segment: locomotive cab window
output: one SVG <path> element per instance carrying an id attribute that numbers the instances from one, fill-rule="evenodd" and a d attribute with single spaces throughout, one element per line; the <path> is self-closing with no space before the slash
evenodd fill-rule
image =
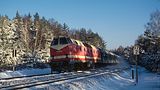
<path id="1" fill-rule="evenodd" d="M 72 42 L 70 38 L 66 38 L 68 43 L 72 43 Z"/>
<path id="2" fill-rule="evenodd" d="M 66 38 L 65 37 L 61 37 L 63 38 L 60 38 L 60 44 L 64 45 L 62 44 L 68 44 L 68 42 Z"/>
<path id="3" fill-rule="evenodd" d="M 57 38 L 53 39 L 53 40 L 51 44 L 52 45 L 58 45 L 58 38 Z"/>

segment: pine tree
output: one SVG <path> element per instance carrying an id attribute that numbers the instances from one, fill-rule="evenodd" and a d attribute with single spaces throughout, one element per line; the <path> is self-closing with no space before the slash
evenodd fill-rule
<path id="1" fill-rule="evenodd" d="M 2 56 L 0 56 L 0 61 L 2 65 L 11 64 L 15 64 L 19 62 L 17 59 L 13 58 L 12 59 L 13 55 L 12 51 L 18 47 L 16 39 L 17 41 L 17 36 L 15 32 L 14 30 L 13 32 L 13 28 L 12 23 L 6 16 L 4 18 L 3 16 L 0 20 L 1 26 L 0 34 L 1 32 L 0 42 L 1 40 L 0 44 L 1 42 L 0 47 L 0 51 Z"/>
<path id="2" fill-rule="evenodd" d="M 159 56 L 160 50 L 160 11 L 156 10 L 158 11 L 155 11 L 155 12 L 151 14 L 150 21 L 145 25 L 146 31 L 145 29 L 144 35 L 139 36 L 136 42 L 136 45 L 137 43 L 140 47 L 140 49 L 145 51 L 145 53 L 140 53 L 140 58 L 139 63 L 147 68 L 152 71 L 160 71 L 160 66 L 159 68 L 160 64 L 159 66 L 160 62 L 160 54 Z"/>

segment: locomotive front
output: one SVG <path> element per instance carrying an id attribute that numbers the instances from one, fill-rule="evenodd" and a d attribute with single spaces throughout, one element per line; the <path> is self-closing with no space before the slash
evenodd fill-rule
<path id="1" fill-rule="evenodd" d="M 50 64 L 51 68 L 57 71 L 57 70 L 60 71 L 63 69 L 65 70 L 63 71 L 68 70 L 72 70 L 73 68 L 75 69 L 82 68 L 80 69 L 85 68 L 89 66 L 93 66 L 93 64 L 100 60 L 100 54 L 99 50 L 95 47 L 86 43 L 80 42 L 82 41 L 72 39 L 67 37 L 65 37 L 61 36 L 63 37 L 58 37 L 54 38 L 52 42 L 51 41 L 50 54 L 51 58 L 50 59 Z M 90 63 L 91 65 L 89 65 Z"/>

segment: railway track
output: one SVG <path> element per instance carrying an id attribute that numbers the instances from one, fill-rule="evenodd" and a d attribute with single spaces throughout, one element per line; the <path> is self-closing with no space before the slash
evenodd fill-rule
<path id="1" fill-rule="evenodd" d="M 127 68 L 122 69 L 118 68 L 119 69 L 109 70 L 105 69 L 93 70 L 88 71 L 74 72 L 63 73 L 57 74 L 48 74 L 40 75 L 28 76 L 22 77 L 8 78 L 0 79 L 0 89 L 4 90 L 8 90 L 19 89 L 27 88 L 35 86 L 47 84 L 63 81 L 68 80 L 72 80 L 76 79 L 81 78 L 81 79 L 86 78 L 102 75 L 106 74 L 110 74 L 120 72 L 125 69 L 129 69 Z"/>

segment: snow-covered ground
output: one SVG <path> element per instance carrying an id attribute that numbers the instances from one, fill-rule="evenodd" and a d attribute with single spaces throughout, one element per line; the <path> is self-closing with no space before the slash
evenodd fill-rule
<path id="1" fill-rule="evenodd" d="M 135 80 L 131 79 L 131 70 L 126 70 L 120 73 L 113 73 L 99 76 L 87 78 L 82 78 L 74 80 L 64 81 L 54 83 L 46 85 L 38 86 L 29 88 L 29 89 L 34 90 L 71 90 L 142 90 L 140 89 L 147 90 L 160 90 L 160 75 L 156 74 L 157 73 L 152 73 L 141 67 L 138 68 L 139 74 L 139 80 L 138 84 L 135 84 Z M 34 75 L 39 74 L 43 74 L 50 73 L 50 69 L 48 68 L 44 69 L 28 69 L 19 71 L 11 72 L 13 71 L 1 72 L 0 74 L 0 78 L 12 77 L 19 76 Z M 109 66 L 106 68 L 112 70 L 118 68 L 122 68 L 131 67 L 122 59 L 124 58 L 119 57 L 120 62 L 121 63 L 113 66 Z"/>
<path id="2" fill-rule="evenodd" d="M 43 74 L 47 74 L 51 72 L 51 69 L 50 68 L 38 69 L 33 69 L 29 68 L 31 69 L 27 69 L 16 71 L 10 71 L 0 72 L 0 78 L 7 78 L 14 77 L 25 76 L 36 75 Z"/>
<path id="3" fill-rule="evenodd" d="M 131 79 L 131 71 L 129 70 L 127 70 L 117 74 L 118 73 L 113 73 L 109 75 L 105 75 L 94 77 L 89 78 L 75 79 L 77 80 L 64 81 L 53 83 L 48 85 L 38 86 L 30 88 L 32 90 L 37 90 L 41 89 L 46 90 L 160 90 L 160 75 L 154 74 L 149 72 L 145 69 L 143 68 L 139 68 L 139 80 L 138 84 L 135 84 L 135 80 Z M 26 90 L 28 90 L 27 88 Z"/>

